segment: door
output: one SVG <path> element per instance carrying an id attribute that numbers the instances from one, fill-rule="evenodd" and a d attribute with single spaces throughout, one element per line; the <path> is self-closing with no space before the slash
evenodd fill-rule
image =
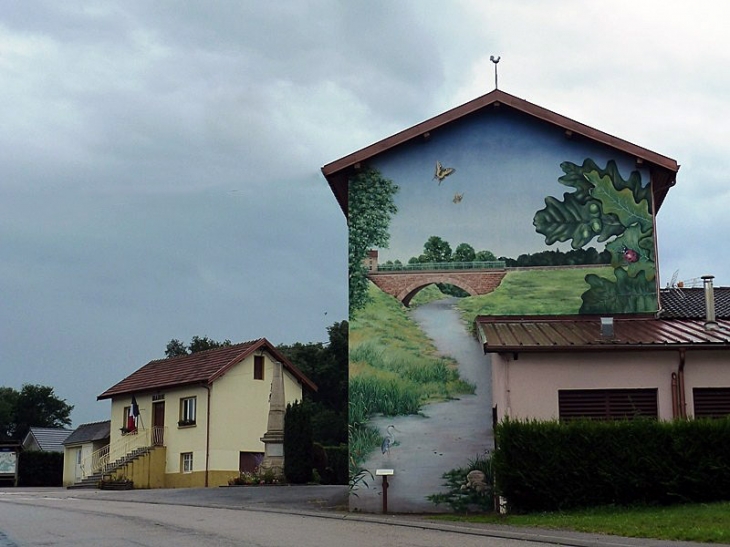
<path id="1" fill-rule="evenodd" d="M 165 412 L 165 401 L 158 401 L 153 403 L 152 424 L 152 440 L 154 446 L 164 446 L 164 434 Z"/>
<path id="2" fill-rule="evenodd" d="M 82 449 L 83 448 L 79 447 L 74 449 L 75 454 L 74 455 L 74 482 L 78 482 L 82 480 L 83 476 L 82 463 Z"/>

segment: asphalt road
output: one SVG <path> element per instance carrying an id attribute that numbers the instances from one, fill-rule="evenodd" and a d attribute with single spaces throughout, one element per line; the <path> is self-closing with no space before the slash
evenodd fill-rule
<path id="1" fill-rule="evenodd" d="M 251 546 L 352 547 L 386 545 L 391 546 L 430 547 L 457 544 L 461 547 L 527 547 L 542 543 L 588 547 L 687 547 L 701 545 L 683 542 L 669 542 L 489 525 L 450 523 L 431 520 L 421 515 L 378 515 L 350 513 L 346 509 L 347 488 L 338 486 L 280 486 L 282 487 L 139 490 L 128 491 L 68 490 L 60 488 L 10 488 L 0 490 L 0 547 L 14 547 L 40 545 L 113 547 L 122 546 Z"/>

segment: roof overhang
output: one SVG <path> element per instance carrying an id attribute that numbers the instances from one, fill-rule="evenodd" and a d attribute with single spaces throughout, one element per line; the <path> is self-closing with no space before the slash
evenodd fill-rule
<path id="1" fill-rule="evenodd" d="M 497 317 L 479 316 L 475 321 L 477 333 L 485 353 L 526 353 L 634 351 L 723 350 L 730 350 L 730 320 L 718 320 L 714 329 L 707 329 L 703 320 L 660 319 L 650 316 L 613 317 L 614 336 L 605 338 L 601 333 L 601 316 L 533 316 L 521 317 L 501 316 Z"/>
<path id="2" fill-rule="evenodd" d="M 606 133 L 499 90 L 495 90 L 476 99 L 454 108 L 323 166 L 321 169 L 346 217 L 348 209 L 348 178 L 370 160 L 380 154 L 412 140 L 427 138 L 441 127 L 468 115 L 489 107 L 493 108 L 505 106 L 562 128 L 572 138 L 581 136 L 592 141 L 604 144 L 635 157 L 637 163 L 649 169 L 653 187 L 655 212 L 659 210 L 669 189 L 676 183 L 676 174 L 680 168 L 675 160 Z"/>

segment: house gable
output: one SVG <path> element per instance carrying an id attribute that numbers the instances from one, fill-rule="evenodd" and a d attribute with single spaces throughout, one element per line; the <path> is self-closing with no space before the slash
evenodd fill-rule
<path id="1" fill-rule="evenodd" d="M 542 121 L 562 131 L 566 138 L 583 140 L 603 144 L 635 159 L 636 163 L 648 167 L 652 175 L 655 209 L 659 209 L 668 191 L 676 182 L 676 176 L 679 166 L 675 160 L 606 133 L 499 90 L 495 90 L 482 96 L 427 120 L 332 162 L 322 167 L 322 171 L 344 213 L 348 215 L 348 179 L 364 165 L 371 162 L 380 155 L 399 147 L 403 144 L 425 142 L 433 138 L 435 134 L 457 121 L 467 118 L 476 113 L 493 113 L 501 110 L 513 110 Z"/>

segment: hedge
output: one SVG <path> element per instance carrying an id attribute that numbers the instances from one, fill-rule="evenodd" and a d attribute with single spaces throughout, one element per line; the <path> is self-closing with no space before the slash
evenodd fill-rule
<path id="1" fill-rule="evenodd" d="M 26 451 L 19 453 L 18 462 L 18 486 L 61 486 L 63 478 L 63 470 L 64 454 L 59 452 Z"/>
<path id="2" fill-rule="evenodd" d="M 681 502 L 710 502 L 730 499 L 730 417 L 720 420 L 703 420 L 660 422 L 647 419 L 624 421 L 525 422 L 506 420 L 496 426 L 497 448 L 493 456 L 493 462 L 497 492 L 506 498 L 511 510 L 520 512 L 552 510 L 603 505 L 666 504 Z"/>

